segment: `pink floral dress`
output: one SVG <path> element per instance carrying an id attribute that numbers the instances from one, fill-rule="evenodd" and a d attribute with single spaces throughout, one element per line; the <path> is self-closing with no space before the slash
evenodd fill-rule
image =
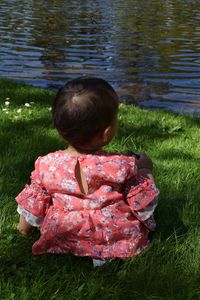
<path id="1" fill-rule="evenodd" d="M 60 150 L 37 159 L 35 163 L 35 169 L 31 175 L 31 184 L 26 186 L 16 198 L 18 205 L 18 212 L 24 216 L 27 221 L 34 226 L 39 226 L 41 234 L 39 239 L 34 244 L 32 250 L 35 255 L 46 253 L 72 253 L 78 256 L 89 256 L 100 259 L 117 257 L 122 258 L 126 258 L 130 256 L 139 254 L 142 249 L 148 246 L 148 235 L 155 227 L 155 222 L 153 216 L 153 212 L 156 206 L 156 198 L 159 192 L 154 183 L 150 180 L 140 176 L 136 165 L 135 158 L 123 155 L 106 153 L 104 150 L 94 154 L 79 156 L 68 155 L 64 150 Z M 78 159 L 80 166 L 84 173 L 88 186 L 88 195 L 82 193 L 75 176 L 75 168 Z"/>

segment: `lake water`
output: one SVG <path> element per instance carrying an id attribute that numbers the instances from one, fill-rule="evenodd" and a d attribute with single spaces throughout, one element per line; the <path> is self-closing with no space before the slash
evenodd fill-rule
<path id="1" fill-rule="evenodd" d="M 200 114 L 200 1 L 140 0 L 108 0 L 78 0 L 1 0 L 0 5 L 0 76 L 24 81 L 33 85 L 53 89 L 57 88 L 69 79 L 82 75 L 97 76 L 107 79 L 119 93 L 121 101 L 128 103 L 137 103 L 141 106 L 156 109 L 166 109 L 186 113 Z"/>

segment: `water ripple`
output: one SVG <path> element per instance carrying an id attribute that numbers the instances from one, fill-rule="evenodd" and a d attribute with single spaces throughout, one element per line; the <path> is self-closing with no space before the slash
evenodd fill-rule
<path id="1" fill-rule="evenodd" d="M 46 0 L 31 1 L 27 0 L 1 0 L 0 15 L 1 22 L 0 27 L 0 76 L 22 80 L 34 85 L 50 88 L 57 88 L 69 79 L 83 75 L 100 76 L 108 80 L 118 91 L 121 101 L 155 109 L 168 109 L 179 112 L 200 114 L 200 42 L 199 38 L 200 32 L 199 22 L 200 18 L 200 3 L 196 1 L 144 1 L 124 1 L 120 0 L 112 1 L 89 1 L 71 0 L 67 1 L 61 0 L 54 1 Z"/>

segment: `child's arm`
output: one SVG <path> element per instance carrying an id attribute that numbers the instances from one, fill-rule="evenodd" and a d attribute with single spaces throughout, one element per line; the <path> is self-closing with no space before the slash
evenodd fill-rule
<path id="1" fill-rule="evenodd" d="M 153 169 L 153 163 L 151 159 L 144 153 L 141 153 L 139 157 L 139 159 L 137 159 L 137 165 L 138 169 L 148 169 L 152 171 Z"/>
<path id="2" fill-rule="evenodd" d="M 144 177 L 148 178 L 154 182 L 155 182 L 153 175 L 151 170 L 147 168 L 142 168 L 140 169 L 139 170 L 139 174 L 143 176 Z"/>
<path id="3" fill-rule="evenodd" d="M 152 172 L 153 168 L 153 163 L 151 159 L 144 153 L 141 153 L 139 157 L 139 159 L 137 159 L 137 166 L 139 170 L 139 174 L 147 178 L 148 178 L 154 182 L 155 182 L 154 179 Z"/>
<path id="4" fill-rule="evenodd" d="M 31 174 L 31 183 L 25 186 L 23 190 L 20 192 L 16 198 L 18 204 L 17 211 L 19 213 L 20 217 L 19 223 L 17 227 L 18 231 L 25 235 L 29 235 L 33 232 L 33 227 L 40 227 L 44 220 L 44 218 L 48 210 L 52 203 L 52 198 L 43 185 L 41 181 L 40 174 L 40 170 L 41 158 L 38 158 L 35 163 L 35 170 Z"/>
<path id="5" fill-rule="evenodd" d="M 19 222 L 17 226 L 17 229 L 21 234 L 26 235 L 27 235 L 27 236 L 32 234 L 33 230 L 33 226 L 28 223 L 27 222 L 23 216 L 21 215 L 20 214 Z"/>
<path id="6" fill-rule="evenodd" d="M 136 164 L 138 171 L 138 176 L 134 176 L 127 181 L 125 191 L 125 195 L 127 203 L 131 209 L 134 216 L 146 226 L 150 231 L 154 230 L 155 226 L 155 222 L 153 218 L 153 213 L 158 203 L 157 197 L 159 193 L 159 191 L 156 186 L 154 180 L 153 173 L 152 175 L 153 164 L 150 158 L 145 154 L 141 152 L 140 159 L 136 160 Z M 133 172 L 134 175 L 134 169 Z"/>
<path id="7" fill-rule="evenodd" d="M 153 216 L 154 211 L 158 203 L 158 201 L 157 197 L 159 193 L 159 192 L 151 178 L 148 178 L 144 176 L 143 176 L 141 177 L 140 177 L 138 182 L 133 182 L 133 185 L 130 184 L 126 195 L 126 199 L 127 203 L 131 210 L 134 216 L 142 223 L 151 231 L 155 231 L 155 222 Z"/>
<path id="8" fill-rule="evenodd" d="M 153 163 L 151 159 L 144 153 L 138 153 L 130 151 L 127 151 L 126 150 L 125 155 L 130 156 L 134 156 L 136 159 L 136 164 L 138 168 L 139 172 L 139 174 L 143 176 L 144 177 L 151 179 L 154 183 L 154 178 L 152 173 L 153 167 Z"/>

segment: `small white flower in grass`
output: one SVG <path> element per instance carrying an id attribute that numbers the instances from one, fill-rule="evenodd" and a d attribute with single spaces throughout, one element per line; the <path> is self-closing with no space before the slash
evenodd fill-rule
<path id="1" fill-rule="evenodd" d="M 6 112 L 7 110 L 8 112 L 7 108 L 3 108 L 2 111 Z"/>
<path id="2" fill-rule="evenodd" d="M 11 99 L 7 97 L 5 100 L 9 100 Z"/>
<path id="3" fill-rule="evenodd" d="M 17 113 L 21 113 L 22 109 L 20 107 L 17 111 Z"/>
<path id="4" fill-rule="evenodd" d="M 10 104 L 10 102 L 9 101 L 5 101 L 5 106 L 9 106 Z M 9 98 L 8 97 L 8 99 L 9 99 Z"/>
<path id="5" fill-rule="evenodd" d="M 27 107 L 31 107 L 30 103 L 25 103 L 24 105 Z"/>
<path id="6" fill-rule="evenodd" d="M 50 107 L 47 109 L 50 111 L 52 111 L 52 108 Z"/>
<path id="7" fill-rule="evenodd" d="M 33 102 L 30 102 L 31 106 L 32 105 L 36 102 L 31 101 Z"/>
<path id="8" fill-rule="evenodd" d="M 10 112 L 6 111 L 4 112 L 7 114 Z"/>

